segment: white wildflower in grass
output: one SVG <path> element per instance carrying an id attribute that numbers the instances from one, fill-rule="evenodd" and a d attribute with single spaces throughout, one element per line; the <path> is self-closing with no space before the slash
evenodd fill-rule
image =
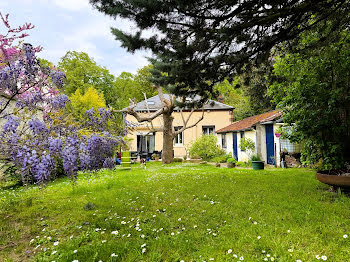
<path id="1" fill-rule="evenodd" d="M 181 221 L 181 218 L 178 218 L 178 221 Z"/>
<path id="2" fill-rule="evenodd" d="M 232 252 L 232 249 L 230 249 L 226 252 L 229 254 L 233 253 Z"/>
<path id="3" fill-rule="evenodd" d="M 173 232 L 171 232 L 171 235 L 174 236 L 176 234 Z"/>
<path id="4" fill-rule="evenodd" d="M 184 262 L 184 260 L 179 261 L 182 262 Z"/>
<path id="5" fill-rule="evenodd" d="M 238 259 L 242 261 L 244 260 L 244 257 L 242 256 Z"/>
<path id="6" fill-rule="evenodd" d="M 233 254 L 233 257 L 237 258 L 239 257 L 235 254 Z"/>
<path id="7" fill-rule="evenodd" d="M 74 260 L 71 262 L 80 262 L 78 260 Z"/>
<path id="8" fill-rule="evenodd" d="M 288 252 L 293 252 L 293 249 L 288 249 Z"/>
<path id="9" fill-rule="evenodd" d="M 257 236 L 257 239 L 260 240 L 261 238 L 261 236 Z"/>
<path id="10" fill-rule="evenodd" d="M 74 250 L 73 253 L 77 253 L 78 251 L 79 250 Z"/>
<path id="11" fill-rule="evenodd" d="M 251 220 L 252 218 L 253 217 L 249 217 L 248 220 Z"/>
<path id="12" fill-rule="evenodd" d="M 129 238 L 131 235 L 132 234 L 128 234 L 127 237 Z"/>
<path id="13" fill-rule="evenodd" d="M 121 224 L 125 225 L 127 223 L 125 221 L 121 221 Z"/>
<path id="14" fill-rule="evenodd" d="M 348 236 L 349 235 L 345 234 L 343 236 L 344 239 L 348 238 Z"/>
<path id="15" fill-rule="evenodd" d="M 194 225 L 193 228 L 197 228 L 197 225 Z"/>
<path id="16" fill-rule="evenodd" d="M 105 243 L 107 242 L 107 240 L 103 240 L 100 242 Z"/>
<path id="17" fill-rule="evenodd" d="M 292 231 L 288 230 L 287 229 L 287 233 L 290 233 Z"/>
<path id="18" fill-rule="evenodd" d="M 317 258 L 315 259 L 319 259 L 317 260 L 321 259 L 320 255 L 317 254 L 315 257 Z"/>
<path id="19" fill-rule="evenodd" d="M 142 254 L 144 254 L 146 252 L 146 248 L 143 248 L 142 250 Z"/>
<path id="20" fill-rule="evenodd" d="M 31 238 L 30 243 L 32 243 L 36 240 L 32 239 Z"/>
<path id="21" fill-rule="evenodd" d="M 321 259 L 325 261 L 327 260 L 327 256 L 323 255 L 322 257 L 321 255 Z"/>
<path id="22" fill-rule="evenodd" d="M 264 250 L 262 250 L 262 253 L 266 253 L 266 251 Z"/>
<path id="23" fill-rule="evenodd" d="M 209 258 L 210 261 L 213 261 L 215 259 L 213 258 Z"/>
<path id="24" fill-rule="evenodd" d="M 270 254 L 265 255 L 268 257 L 270 257 Z"/>
<path id="25" fill-rule="evenodd" d="M 51 241 L 49 240 L 53 239 L 49 236 L 47 238 L 47 240 Z"/>
<path id="26" fill-rule="evenodd" d="M 53 251 L 51 254 L 53 255 L 57 253 L 57 251 Z"/>
<path id="27" fill-rule="evenodd" d="M 141 249 L 142 248 L 146 247 L 146 243 L 145 243 L 141 245 Z"/>
<path id="28" fill-rule="evenodd" d="M 271 257 L 270 260 L 273 261 L 275 260 L 274 257 Z"/>
<path id="29" fill-rule="evenodd" d="M 114 231 L 112 231 L 111 234 L 116 235 L 118 234 L 118 231 L 116 230 Z"/>
<path id="30" fill-rule="evenodd" d="M 264 261 L 268 261 L 268 257 L 267 259 L 265 256 Z"/>
<path id="31" fill-rule="evenodd" d="M 139 237 L 144 238 L 146 236 L 143 234 Z"/>
<path id="32" fill-rule="evenodd" d="M 255 220 L 254 223 L 254 225 L 257 225 L 258 224 Z"/>
<path id="33" fill-rule="evenodd" d="M 296 262 L 302 262 L 302 260 L 298 260 L 300 259 L 296 260 Z"/>
<path id="34" fill-rule="evenodd" d="M 59 243 L 59 241 L 57 241 L 52 244 L 55 246 L 57 246 Z"/>
<path id="35" fill-rule="evenodd" d="M 97 232 L 101 230 L 100 228 L 96 228 L 95 231 Z"/>
<path id="36" fill-rule="evenodd" d="M 111 257 L 117 257 L 118 255 L 117 256 L 114 252 L 113 254 L 112 252 Z"/>

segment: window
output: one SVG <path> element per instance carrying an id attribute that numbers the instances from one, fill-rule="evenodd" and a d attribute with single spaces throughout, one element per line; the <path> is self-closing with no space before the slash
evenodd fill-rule
<path id="1" fill-rule="evenodd" d="M 226 148 L 227 147 L 226 142 L 226 133 L 222 133 L 224 134 L 221 134 L 222 142 L 222 148 Z"/>
<path id="2" fill-rule="evenodd" d="M 174 139 L 174 144 L 177 146 L 183 145 L 183 132 L 180 132 L 182 133 L 177 134 Z M 179 127 L 174 127 L 175 131 L 177 131 L 181 129 L 183 127 L 181 126 L 177 126 Z"/>
<path id="3" fill-rule="evenodd" d="M 202 129 L 204 135 L 216 134 L 215 133 L 215 126 L 203 126 Z"/>

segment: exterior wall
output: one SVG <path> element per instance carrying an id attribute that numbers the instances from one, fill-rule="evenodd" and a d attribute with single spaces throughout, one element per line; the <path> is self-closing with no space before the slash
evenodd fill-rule
<path id="1" fill-rule="evenodd" d="M 198 126 L 185 130 L 183 134 L 183 145 L 174 145 L 174 157 L 182 157 L 186 155 L 186 149 L 188 149 L 189 145 L 202 135 L 202 126 L 215 126 L 215 130 L 218 130 L 222 128 L 231 124 L 232 114 L 232 110 L 209 110 L 205 111 L 203 120 L 196 125 Z M 150 123 L 148 123 L 148 128 L 146 123 L 140 123 L 138 127 L 130 134 L 129 133 L 128 138 L 132 139 L 129 144 L 130 144 L 130 151 L 137 151 L 137 134 L 145 134 L 149 132 Z M 163 146 L 163 132 L 156 132 L 155 137 L 155 151 L 161 151 Z M 179 126 L 183 126 L 183 121 L 180 112 L 173 112 L 174 121 L 173 122 L 173 127 Z M 194 111 L 189 121 L 188 125 L 194 124 L 202 115 L 202 111 Z M 162 127 L 162 116 L 159 116 L 152 121 L 154 129 Z M 137 123 L 137 120 L 133 116 L 127 115 L 126 120 L 130 122 Z M 189 116 L 190 112 L 182 112 L 185 119 Z M 221 145 L 221 140 L 219 140 L 219 141 Z M 149 115 L 145 113 L 144 115 Z"/>
<path id="2" fill-rule="evenodd" d="M 241 151 L 240 146 L 240 141 L 241 139 L 240 132 L 237 133 L 238 152 L 238 161 L 247 162 L 250 160 L 251 155 L 249 155 L 249 153 L 252 154 L 256 153 L 254 152 Z M 256 131 L 254 130 L 250 130 L 248 131 L 244 131 L 244 137 L 247 139 L 251 139 L 255 144 L 255 149 L 256 147 Z"/>
<path id="3" fill-rule="evenodd" d="M 244 137 L 252 139 L 255 143 L 255 152 L 251 152 L 253 154 L 257 153 L 266 164 L 267 159 L 266 142 L 266 138 L 265 125 L 257 124 L 255 130 L 244 131 Z M 240 147 L 240 138 L 241 140 L 240 132 L 236 132 L 237 134 L 237 138 L 238 150 L 237 148 L 238 156 L 238 161 L 246 162 L 250 160 L 250 157 L 247 152 L 242 152 L 239 147 Z M 277 166 L 280 166 L 280 139 L 274 136 L 275 160 Z M 226 133 L 226 138 L 227 148 L 224 148 L 227 153 L 233 153 L 233 133 Z M 282 123 L 274 123 L 273 125 L 274 135 L 281 124 Z M 221 147 L 221 138 L 222 134 L 217 134 L 218 138 L 218 142 Z"/>

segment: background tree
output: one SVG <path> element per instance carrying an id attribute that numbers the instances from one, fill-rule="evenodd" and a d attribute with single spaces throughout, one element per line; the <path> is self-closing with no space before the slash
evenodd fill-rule
<path id="1" fill-rule="evenodd" d="M 120 17 L 132 20 L 136 25 L 137 31 L 131 34 L 113 27 L 112 32 L 127 50 L 131 52 L 141 49 L 150 49 L 155 56 L 152 62 L 154 66 L 152 71 L 154 84 L 162 86 L 178 96 L 188 96 L 192 94 L 199 94 L 203 99 L 198 103 L 202 103 L 212 94 L 214 83 L 221 82 L 226 78 L 233 76 L 248 62 L 257 62 L 263 58 L 267 58 L 272 47 L 282 42 L 288 42 L 288 47 L 295 47 L 301 33 L 317 26 L 325 26 L 324 22 L 327 21 L 332 30 L 328 31 L 320 38 L 318 44 L 324 44 L 326 39 L 337 38 L 339 32 L 347 27 L 349 22 L 349 0 L 325 0 L 315 1 L 307 0 L 297 1 L 293 0 L 264 2 L 256 0 L 235 1 L 229 0 L 188 0 L 170 1 L 152 0 L 148 1 L 128 0 L 90 0 L 90 3 L 100 11 L 112 17 Z"/>
<path id="2" fill-rule="evenodd" d="M 250 103 L 249 96 L 246 95 L 242 89 L 240 83 L 241 81 L 239 77 L 235 77 L 231 84 L 228 80 L 224 80 L 224 81 L 215 85 L 214 91 L 218 93 L 222 99 L 223 103 L 234 107 L 233 118 L 234 122 L 250 116 L 253 115 L 252 105 Z"/>
<path id="3" fill-rule="evenodd" d="M 91 86 L 87 90 L 83 95 L 78 88 L 75 92 L 75 93 L 70 96 L 70 99 L 71 103 L 67 106 L 69 111 L 73 114 L 74 118 L 80 121 L 84 120 L 86 117 L 86 111 L 87 111 L 92 108 L 97 114 L 98 110 L 98 109 L 107 107 L 106 106 L 106 105 L 103 93 L 98 93 L 96 89 Z"/>
<path id="4" fill-rule="evenodd" d="M 325 169 L 341 168 L 345 162 L 350 160 L 350 41 L 350 35 L 348 31 L 340 33 L 340 40 L 322 48 L 305 53 L 287 53 L 282 56 L 276 57 L 276 62 L 274 66 L 274 71 L 279 80 L 272 85 L 269 90 L 279 108 L 283 109 L 283 120 L 293 126 L 289 138 L 298 142 L 304 142 L 303 158 L 305 162 L 311 164 L 319 162 L 320 168 Z M 312 33 L 304 35 L 300 43 L 301 47 L 317 42 L 323 34 L 316 30 Z"/>
<path id="5" fill-rule="evenodd" d="M 104 96 L 107 105 L 114 106 L 116 94 L 115 84 L 114 86 L 115 77 L 110 73 L 108 69 L 98 65 L 88 54 L 83 52 L 70 51 L 63 57 L 62 57 L 58 64 L 59 68 L 65 72 L 66 76 L 66 82 L 64 88 L 64 92 L 69 96 L 76 92 L 78 88 L 83 95 L 87 91 L 89 87 L 93 86 L 95 89 L 104 94 Z"/>
<path id="6" fill-rule="evenodd" d="M 151 67 L 151 65 L 142 68 L 138 70 L 136 74 L 129 73 L 127 72 L 123 72 L 116 78 L 115 83 L 116 95 L 114 104 L 114 108 L 121 109 L 129 105 L 129 99 L 134 99 L 139 102 L 145 99 L 144 94 L 146 94 L 146 97 L 151 97 L 157 94 L 157 91 L 149 80 L 151 76 L 149 70 Z"/>

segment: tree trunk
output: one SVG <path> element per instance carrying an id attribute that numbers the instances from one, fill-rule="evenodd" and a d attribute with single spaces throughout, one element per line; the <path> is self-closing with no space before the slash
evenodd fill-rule
<path id="1" fill-rule="evenodd" d="M 171 112 L 164 112 L 163 117 L 163 124 L 164 122 L 163 131 L 163 140 L 162 159 L 162 163 L 164 164 L 168 164 L 172 162 L 173 158 L 173 141 L 174 137 L 173 130 L 173 119 L 174 119 L 171 114 Z"/>

